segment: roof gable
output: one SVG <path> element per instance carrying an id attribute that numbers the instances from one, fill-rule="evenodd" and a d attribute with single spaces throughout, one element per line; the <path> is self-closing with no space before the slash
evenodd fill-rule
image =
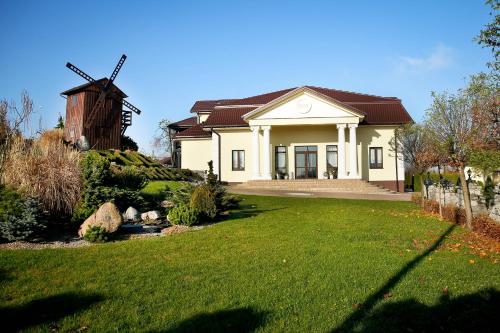
<path id="1" fill-rule="evenodd" d="M 244 115 L 243 118 L 247 121 L 254 119 L 290 119 L 323 118 L 333 118 L 356 117 L 363 119 L 365 115 L 364 112 L 359 110 L 352 106 L 341 102 L 307 87 L 302 87 L 294 90 Z"/>

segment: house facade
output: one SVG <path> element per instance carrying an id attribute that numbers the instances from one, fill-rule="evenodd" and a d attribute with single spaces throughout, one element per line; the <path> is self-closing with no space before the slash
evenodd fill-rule
<path id="1" fill-rule="evenodd" d="M 206 100 L 196 102 L 190 111 L 196 115 L 170 125 L 175 132 L 174 141 L 180 167 L 195 170 L 206 170 L 208 161 L 213 161 L 214 171 L 222 181 L 239 183 L 254 180 L 287 179 L 362 179 L 395 190 L 404 188 L 404 167 L 401 156 L 391 149 L 390 142 L 397 127 L 413 121 L 398 98 L 376 96 L 309 86 L 303 86 L 240 99 Z"/>

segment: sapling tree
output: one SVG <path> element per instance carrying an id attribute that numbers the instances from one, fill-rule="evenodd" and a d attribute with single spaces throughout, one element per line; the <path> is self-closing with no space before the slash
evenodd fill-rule
<path id="1" fill-rule="evenodd" d="M 410 123 L 397 129 L 393 138 L 390 142 L 391 150 L 398 152 L 398 157 L 404 161 L 404 163 L 417 173 L 420 177 L 421 193 L 422 198 L 424 198 L 424 186 L 423 182 L 424 178 L 424 173 L 431 167 L 437 164 L 439 157 L 435 149 L 433 149 L 430 143 L 429 136 L 426 131 L 426 128 L 416 123 Z M 421 202 L 422 206 L 425 205 L 423 199 Z"/>
<path id="2" fill-rule="evenodd" d="M 173 143 L 173 139 L 174 131 L 168 126 L 172 123 L 169 119 L 165 119 L 160 120 L 158 127 L 158 133 L 155 137 L 153 145 L 158 148 L 164 149 L 167 153 L 172 154 Z"/>
<path id="3" fill-rule="evenodd" d="M 464 169 L 470 161 L 471 155 L 475 148 L 476 137 L 478 130 L 473 121 L 472 110 L 474 105 L 474 101 L 471 95 L 464 90 L 460 90 L 455 94 L 450 94 L 446 92 L 440 93 L 432 92 L 433 102 L 426 115 L 425 125 L 429 132 L 429 137 L 433 146 L 440 155 L 446 157 L 446 163 L 458 169 L 464 198 L 464 204 L 466 216 L 466 225 L 470 230 L 472 227 L 472 211 L 468 186 L 464 173 Z"/>

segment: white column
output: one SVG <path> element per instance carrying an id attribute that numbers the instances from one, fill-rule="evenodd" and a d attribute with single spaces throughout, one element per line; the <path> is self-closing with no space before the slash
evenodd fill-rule
<path id="1" fill-rule="evenodd" d="M 212 154 L 213 170 L 214 174 L 219 175 L 219 137 L 216 133 L 212 131 Z"/>
<path id="2" fill-rule="evenodd" d="M 251 127 L 252 133 L 252 179 L 260 179 L 261 176 L 260 171 L 260 159 L 259 138 L 259 133 L 260 129 L 259 126 L 254 126 L 256 127 Z"/>
<path id="3" fill-rule="evenodd" d="M 262 126 L 263 132 L 263 147 L 264 145 L 263 158 L 264 168 L 262 176 L 263 179 L 272 179 L 271 172 L 271 166 L 270 145 L 270 134 L 271 126 Z"/>
<path id="4" fill-rule="evenodd" d="M 357 144 L 356 129 L 358 126 L 358 124 L 349 124 L 349 133 L 350 147 L 349 151 L 350 157 L 350 171 L 349 178 L 359 178 L 358 170 L 357 155 Z"/>
<path id="5" fill-rule="evenodd" d="M 346 177 L 345 162 L 345 132 L 346 124 L 337 124 L 338 136 L 338 178 L 341 179 L 345 179 Z"/>

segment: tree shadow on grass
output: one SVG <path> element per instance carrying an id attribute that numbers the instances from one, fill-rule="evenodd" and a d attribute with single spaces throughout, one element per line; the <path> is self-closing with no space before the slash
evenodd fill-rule
<path id="1" fill-rule="evenodd" d="M 432 306 L 428 306 L 413 299 L 386 304 L 377 309 L 364 320 L 356 325 L 352 331 L 359 332 L 382 332 L 386 333 L 397 332 L 469 332 L 479 333 L 494 332 L 498 329 L 497 321 L 500 307 L 500 291 L 493 289 L 484 289 L 476 293 L 465 295 L 450 299 L 446 296 L 442 296 L 438 303 Z"/>
<path id="2" fill-rule="evenodd" d="M 266 312 L 260 312 L 250 308 L 247 307 L 229 310 L 223 310 L 211 313 L 202 313 L 194 316 L 183 321 L 175 327 L 157 332 L 171 333 L 178 332 L 236 332 L 240 333 L 253 332 L 263 324 L 266 316 Z"/>
<path id="3" fill-rule="evenodd" d="M 22 305 L 0 308 L 0 321 L 3 332 L 13 332 L 35 326 L 45 324 L 51 324 L 65 317 L 78 312 L 89 307 L 93 304 L 102 301 L 104 297 L 94 294 L 64 293 L 56 295 L 34 300 Z"/>
<path id="4" fill-rule="evenodd" d="M 359 326 L 371 311 L 399 282 L 423 260 L 443 243 L 448 235 L 452 232 L 457 225 L 453 223 L 429 248 L 409 262 L 404 266 L 395 274 L 381 287 L 367 298 L 364 302 L 359 305 L 358 309 L 346 318 L 343 323 L 331 332 L 350 332 L 354 331 L 354 328 Z"/>
<path id="5" fill-rule="evenodd" d="M 241 219 L 253 217 L 257 216 L 263 213 L 280 210 L 283 210 L 289 207 L 283 207 L 268 209 L 259 209 L 254 205 L 241 205 L 238 209 L 230 211 L 229 215 L 224 218 L 224 220 L 228 220 Z"/>

